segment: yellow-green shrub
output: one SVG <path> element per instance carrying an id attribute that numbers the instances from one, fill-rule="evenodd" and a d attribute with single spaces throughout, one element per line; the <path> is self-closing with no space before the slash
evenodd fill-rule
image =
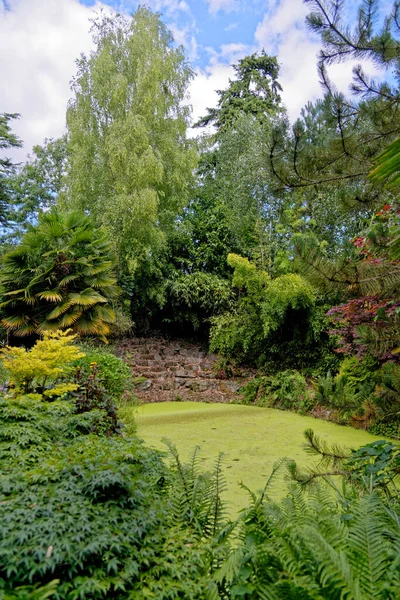
<path id="1" fill-rule="evenodd" d="M 15 386 L 15 394 L 27 394 L 38 392 L 46 396 L 60 396 L 68 392 L 77 390 L 78 384 L 65 381 L 65 377 L 74 369 L 73 362 L 86 355 L 73 343 L 76 337 L 69 329 L 65 331 L 45 332 L 42 340 L 37 341 L 34 347 L 30 350 L 18 347 L 7 347 L 0 352 L 4 367 L 10 376 L 10 384 Z"/>

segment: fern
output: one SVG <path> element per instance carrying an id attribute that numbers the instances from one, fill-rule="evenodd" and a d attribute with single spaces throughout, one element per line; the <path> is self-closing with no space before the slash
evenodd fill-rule
<path id="1" fill-rule="evenodd" d="M 195 529 L 200 537 L 213 538 L 223 531 L 227 523 L 225 507 L 221 499 L 221 495 L 226 489 L 225 479 L 222 474 L 222 453 L 218 456 L 214 468 L 210 473 L 202 472 L 199 466 L 199 446 L 194 449 L 188 464 L 182 465 L 177 449 L 171 441 L 163 439 L 173 460 L 173 475 L 171 485 L 171 501 L 172 505 L 171 520 L 174 524 L 181 522 L 186 522 Z"/>

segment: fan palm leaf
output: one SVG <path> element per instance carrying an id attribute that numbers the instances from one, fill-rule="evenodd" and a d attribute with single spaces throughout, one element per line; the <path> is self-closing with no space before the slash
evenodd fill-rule
<path id="1" fill-rule="evenodd" d="M 109 332 L 108 324 L 115 320 L 114 312 L 108 303 L 120 294 L 113 272 L 113 258 L 111 245 L 102 232 L 96 229 L 88 217 L 80 213 L 61 214 L 55 210 L 42 215 L 37 226 L 32 226 L 21 242 L 20 246 L 4 255 L 0 275 L 0 311 L 4 326 L 10 331 L 21 336 L 61 328 L 72 327 L 74 331 L 83 335 L 97 335 L 102 338 Z M 100 306 L 103 310 L 97 311 Z"/>

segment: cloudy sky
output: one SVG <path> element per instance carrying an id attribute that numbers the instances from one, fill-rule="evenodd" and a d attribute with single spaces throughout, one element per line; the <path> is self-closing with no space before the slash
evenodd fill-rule
<path id="1" fill-rule="evenodd" d="M 307 101 L 321 96 L 316 69 L 316 57 L 320 41 L 306 29 L 304 20 L 309 8 L 300 0 L 148 0 L 145 4 L 152 9 L 160 12 L 164 21 L 172 31 L 177 42 L 185 46 L 189 58 L 197 75 L 191 86 L 191 99 L 194 120 L 205 114 L 205 108 L 215 106 L 217 99 L 215 90 L 225 88 L 232 73 L 231 64 L 246 55 L 264 48 L 268 54 L 277 55 L 281 68 L 280 81 L 283 87 L 283 99 L 293 121 Z M 98 10 L 119 11 L 130 15 L 137 7 L 138 1 L 132 0 L 0 0 L 0 51 L 2 70 L 0 81 L 0 112 L 19 112 L 22 118 L 13 126 L 24 142 L 24 149 L 17 154 L 21 161 L 34 144 L 41 143 L 45 137 L 56 137 L 63 133 L 65 125 L 65 108 L 70 95 L 69 83 L 75 72 L 75 60 L 82 52 L 87 54 L 91 50 L 90 20 Z M 339 88 L 346 90 L 352 77 L 349 65 L 332 66 L 331 75 Z"/>

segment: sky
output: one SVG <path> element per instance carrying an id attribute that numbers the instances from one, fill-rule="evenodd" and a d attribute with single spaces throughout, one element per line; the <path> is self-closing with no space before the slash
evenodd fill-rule
<path id="1" fill-rule="evenodd" d="M 206 107 L 216 106 L 218 97 L 215 90 L 224 89 L 233 75 L 232 65 L 245 56 L 263 49 L 269 54 L 277 56 L 280 67 L 280 82 L 283 88 L 282 98 L 292 122 L 300 115 L 301 108 L 309 101 L 322 96 L 316 68 L 316 58 L 320 45 L 320 39 L 306 28 L 305 20 L 310 8 L 300 0 L 147 0 L 144 4 L 162 15 L 162 19 L 172 32 L 177 43 L 184 46 L 196 75 L 190 87 L 190 99 L 193 109 L 193 122 L 205 114 Z M 111 13 L 117 11 L 131 15 L 139 4 L 135 0 L 0 0 L 0 112 L 20 112 L 21 118 L 13 123 L 13 129 L 24 141 L 24 149 L 13 152 L 17 160 L 24 160 L 33 145 L 42 143 L 45 138 L 58 137 L 65 131 L 65 106 L 71 96 L 70 82 L 76 71 L 75 59 L 82 53 L 88 54 L 91 50 L 90 19 L 101 10 Z M 341 64 L 330 67 L 330 75 L 339 89 L 346 91 L 351 80 L 351 66 Z M 374 65 L 369 65 L 369 73 L 374 73 Z"/>

